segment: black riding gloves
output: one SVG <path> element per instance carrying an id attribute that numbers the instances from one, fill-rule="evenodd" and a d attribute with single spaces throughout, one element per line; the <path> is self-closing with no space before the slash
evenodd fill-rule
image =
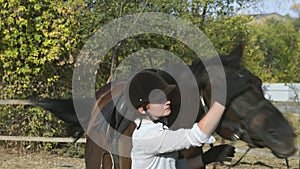
<path id="1" fill-rule="evenodd" d="M 226 144 L 222 144 L 224 145 L 219 145 L 211 148 L 202 155 L 202 160 L 204 165 L 210 164 L 210 163 L 214 162 L 231 161 L 232 159 L 233 156 L 234 158 L 235 148 L 233 146 Z"/>

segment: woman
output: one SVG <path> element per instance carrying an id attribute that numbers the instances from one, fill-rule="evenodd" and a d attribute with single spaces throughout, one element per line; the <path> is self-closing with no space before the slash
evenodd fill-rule
<path id="1" fill-rule="evenodd" d="M 132 169 L 174 169 L 180 167 L 187 168 L 186 164 L 179 164 L 177 160 L 178 158 L 178 151 L 193 146 L 201 146 L 205 143 L 211 143 L 216 140 L 211 135 L 214 131 L 225 109 L 224 105 L 220 104 L 219 102 L 215 101 L 206 115 L 197 123 L 195 123 L 191 129 L 180 129 L 173 131 L 168 129 L 168 127 L 162 123 L 158 122 L 161 119 L 170 115 L 171 111 L 171 102 L 166 98 L 176 87 L 176 85 L 169 84 L 156 72 L 152 70 L 143 70 L 135 75 L 128 84 L 127 93 L 132 106 L 136 109 L 140 117 L 135 120 L 137 126 L 132 135 L 133 145 L 131 153 L 132 163 Z M 227 159 L 227 157 L 233 157 L 234 153 L 234 147 L 227 145 L 221 145 L 211 149 L 202 155 L 197 165 L 203 166 L 214 161 L 222 161 Z"/>

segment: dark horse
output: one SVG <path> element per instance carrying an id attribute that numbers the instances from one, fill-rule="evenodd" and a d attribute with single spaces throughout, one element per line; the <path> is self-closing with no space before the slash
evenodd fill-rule
<path id="1" fill-rule="evenodd" d="M 238 47 L 233 52 L 228 55 L 220 57 L 225 71 L 227 82 L 231 78 L 239 78 L 242 80 L 247 80 L 247 86 L 228 106 L 216 130 L 221 137 L 231 140 L 240 139 L 245 142 L 251 147 L 258 148 L 266 147 L 270 149 L 277 158 L 286 158 L 295 153 L 296 149 L 294 145 L 295 135 L 293 129 L 289 123 L 272 103 L 264 98 L 263 92 L 261 88 L 262 84 L 261 80 L 240 64 L 242 53 L 242 48 Z M 115 155 L 114 152 L 118 152 L 118 154 L 129 154 L 131 149 L 131 143 L 124 138 L 112 139 L 110 132 L 91 138 L 90 135 L 95 136 L 94 131 L 101 130 L 106 130 L 109 126 L 124 135 L 130 137 L 135 127 L 134 123 L 123 116 L 122 110 L 117 110 L 113 103 L 112 94 L 117 97 L 122 95 L 122 91 L 127 81 L 118 81 L 106 85 L 99 90 L 96 94 L 96 104 L 93 110 L 88 116 L 88 123 L 85 130 L 81 126 L 76 114 L 72 100 L 57 100 L 53 99 L 43 100 L 32 100 L 26 103 L 40 106 L 52 112 L 61 119 L 70 125 L 68 130 L 69 134 L 79 138 L 85 131 L 87 134 L 87 139 L 85 153 L 85 160 L 87 169 L 105 168 L 103 169 L 112 168 L 112 164 L 117 168 L 126 169 L 130 168 L 131 161 L 129 156 Z M 207 71 L 215 66 L 212 64 L 205 67 L 201 61 L 190 66 L 198 84 L 199 91 L 204 100 L 204 104 L 200 106 L 197 118 L 198 121 L 205 113 L 205 107 L 210 107 L 211 91 L 211 86 Z M 192 159 L 197 156 L 201 155 L 202 151 L 201 147 L 182 151 L 182 154 L 187 158 L 190 163 L 194 163 Z M 169 118 L 169 124 L 173 123 L 179 107 L 175 107 L 179 100 L 170 100 L 175 104 L 174 109 L 174 113 Z M 177 83 L 163 73 L 161 75 L 170 83 Z M 107 123 L 101 124 L 105 121 L 98 120 L 99 110 Z M 98 145 L 101 141 L 101 146 Z"/>

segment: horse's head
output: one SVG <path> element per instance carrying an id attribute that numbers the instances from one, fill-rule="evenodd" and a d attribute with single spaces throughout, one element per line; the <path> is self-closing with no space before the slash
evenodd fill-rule
<path id="1" fill-rule="evenodd" d="M 227 107 L 220 123 L 216 131 L 221 137 L 228 139 L 232 139 L 232 136 L 240 131 L 240 139 L 248 143 L 252 147 L 267 147 L 272 151 L 274 155 L 280 158 L 285 158 L 290 156 L 295 153 L 296 149 L 294 145 L 295 139 L 295 135 L 291 126 L 278 109 L 269 101 L 265 99 L 261 86 L 262 86 L 261 80 L 244 67 L 240 65 L 241 52 L 235 52 L 225 56 L 221 56 L 221 58 L 227 80 L 231 80 L 227 77 L 237 76 L 237 78 L 246 78 L 248 82 L 246 87 L 238 96 L 233 99 Z M 199 71 L 194 75 L 202 78 L 198 81 L 205 101 L 208 106 L 210 105 L 211 93 L 211 86 L 207 71 L 211 67 L 207 66 L 203 71 Z"/>

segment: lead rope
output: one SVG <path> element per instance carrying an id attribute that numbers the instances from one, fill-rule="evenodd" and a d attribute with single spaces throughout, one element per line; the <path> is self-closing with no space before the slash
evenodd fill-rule
<path id="1" fill-rule="evenodd" d="M 232 142 L 228 145 L 234 146 L 239 139 L 240 141 L 240 136 L 242 135 L 243 131 L 242 129 L 238 129 L 240 130 L 235 134 L 233 134 L 231 138 L 232 140 Z M 228 169 L 232 168 L 230 167 L 235 167 L 245 156 L 250 150 L 251 149 L 249 146 L 248 148 L 242 156 L 233 164 L 227 164 L 227 165 L 222 162 L 221 163 L 226 166 L 228 167 Z M 216 163 L 213 164 L 213 169 L 216 169 Z M 215 145 L 211 144 L 210 143 L 210 147 L 212 147 Z"/>
<path id="2" fill-rule="evenodd" d="M 243 130 L 239 128 L 239 129 L 237 133 L 232 135 L 231 140 L 232 138 L 232 142 L 228 145 L 234 146 L 239 139 L 240 141 L 240 136 L 242 135 L 243 131 Z M 234 164 L 224 165 L 228 167 L 228 169 L 232 168 L 230 167 L 235 167 L 244 157 L 250 150 L 251 149 L 249 146 L 248 148 L 245 152 L 239 159 L 240 160 L 237 160 Z"/>
<path id="3" fill-rule="evenodd" d="M 288 158 L 285 158 L 285 160 L 287 168 L 290 168 L 288 160 Z"/>
<path id="4" fill-rule="evenodd" d="M 228 167 L 228 169 L 232 168 L 230 167 L 235 167 L 244 157 L 250 150 L 252 148 L 249 147 L 245 152 L 240 158 L 240 159 L 233 164 L 226 165 L 224 165 Z"/>

